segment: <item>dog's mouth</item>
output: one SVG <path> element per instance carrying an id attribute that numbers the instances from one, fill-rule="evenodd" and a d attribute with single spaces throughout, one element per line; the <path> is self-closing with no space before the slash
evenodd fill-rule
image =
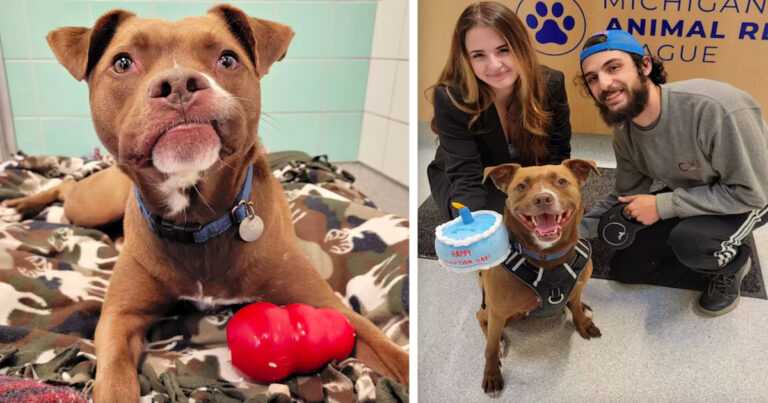
<path id="1" fill-rule="evenodd" d="M 160 129 L 149 148 L 152 158 L 153 165 L 162 172 L 169 173 L 176 171 L 187 170 L 203 171 L 212 165 L 219 157 L 219 153 L 222 147 L 222 131 L 219 120 L 190 119 L 175 121 Z"/>
<path id="2" fill-rule="evenodd" d="M 153 143 L 150 147 L 150 151 L 154 151 L 154 150 L 162 140 L 170 134 L 172 138 L 175 133 L 188 132 L 194 132 L 198 134 L 208 135 L 209 129 L 217 137 L 221 138 L 221 128 L 218 120 L 196 119 L 187 119 L 185 120 L 179 120 L 170 123 L 156 132 Z"/>
<path id="3" fill-rule="evenodd" d="M 558 240 L 562 234 L 563 227 L 571 220 L 574 210 L 570 209 L 560 213 L 553 214 L 551 213 L 546 213 L 535 215 L 528 215 L 520 213 L 516 214 L 519 221 L 532 233 L 541 241 L 550 242 Z"/>

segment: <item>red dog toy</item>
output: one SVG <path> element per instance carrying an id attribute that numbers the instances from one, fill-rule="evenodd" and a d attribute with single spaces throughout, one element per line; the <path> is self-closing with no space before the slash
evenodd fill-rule
<path id="1" fill-rule="evenodd" d="M 355 342 L 355 332 L 348 320 L 339 312 L 329 309 L 319 309 L 303 304 L 291 304 L 284 307 L 279 307 L 271 303 L 259 302 L 247 306 L 239 310 L 229 321 L 227 327 L 227 341 L 231 354 L 233 365 L 253 380 L 263 383 L 269 383 L 281 380 L 294 373 L 308 373 L 318 370 L 331 360 L 341 360 L 351 355 Z"/>

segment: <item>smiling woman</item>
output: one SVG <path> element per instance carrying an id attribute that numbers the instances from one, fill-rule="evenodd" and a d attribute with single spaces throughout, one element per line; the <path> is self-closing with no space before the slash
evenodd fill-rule
<path id="1" fill-rule="evenodd" d="M 459 202 L 474 210 L 480 209 L 503 210 L 505 195 L 489 183 L 483 184 L 483 168 L 513 162 L 526 166 L 560 162 L 569 157 L 571 129 L 563 74 L 539 64 L 525 27 L 516 14 L 502 4 L 493 2 L 482 2 L 471 5 L 464 10 L 455 26 L 448 59 L 437 82 L 431 89 L 434 105 L 433 131 L 438 134 L 439 144 L 433 161 L 428 168 L 429 182 L 433 197 L 445 218 L 452 217 L 457 213 L 450 208 L 451 202 Z"/>

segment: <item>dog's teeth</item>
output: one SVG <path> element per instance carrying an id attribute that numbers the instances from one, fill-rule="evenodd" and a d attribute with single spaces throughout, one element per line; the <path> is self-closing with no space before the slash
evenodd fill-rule
<path id="1" fill-rule="evenodd" d="M 536 216 L 531 216 L 530 220 L 531 220 L 534 225 L 537 225 L 536 218 Z"/>

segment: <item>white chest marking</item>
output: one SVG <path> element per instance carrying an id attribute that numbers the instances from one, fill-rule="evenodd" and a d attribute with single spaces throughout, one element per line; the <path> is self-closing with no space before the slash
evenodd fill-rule
<path id="1" fill-rule="evenodd" d="M 165 181 L 159 185 L 159 189 L 165 197 L 167 210 L 169 215 L 173 216 L 186 209 L 189 205 L 189 198 L 183 191 L 196 184 L 200 177 L 200 173 L 196 171 L 176 173 L 172 175 Z"/>
<path id="2" fill-rule="evenodd" d="M 257 298 L 252 297 L 226 298 L 217 298 L 213 296 L 205 296 L 202 283 L 198 281 L 198 292 L 194 295 L 190 296 L 184 295 L 180 296 L 179 299 L 193 302 L 199 310 L 208 310 L 217 306 L 222 306 L 240 304 L 253 301 Z"/>
<path id="3" fill-rule="evenodd" d="M 544 250 L 549 248 L 556 244 L 559 240 L 560 239 L 553 241 L 549 241 L 543 242 L 545 241 L 540 241 L 537 237 L 533 237 L 534 242 L 539 248 L 540 250 Z"/>

